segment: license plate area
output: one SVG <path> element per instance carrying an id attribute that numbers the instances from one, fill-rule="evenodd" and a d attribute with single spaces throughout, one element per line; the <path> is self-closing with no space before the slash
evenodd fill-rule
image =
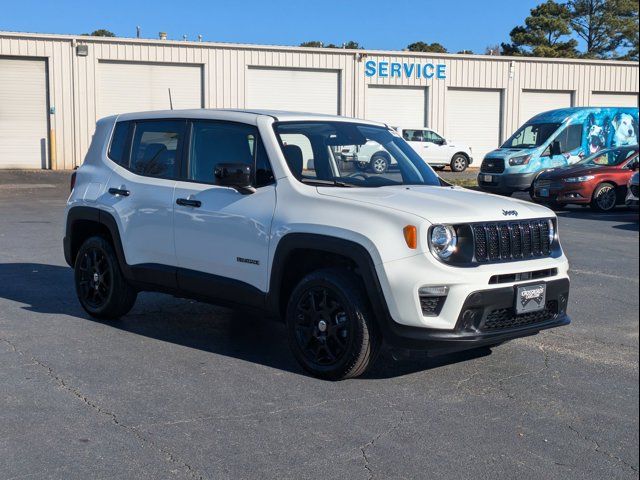
<path id="1" fill-rule="evenodd" d="M 490 183 L 493 182 L 493 176 L 491 175 L 483 175 L 483 181 Z"/>
<path id="2" fill-rule="evenodd" d="M 522 286 L 518 286 L 516 290 L 516 301 L 515 310 L 518 315 L 536 312 L 543 310 L 546 304 L 546 284 L 539 284 Z"/>

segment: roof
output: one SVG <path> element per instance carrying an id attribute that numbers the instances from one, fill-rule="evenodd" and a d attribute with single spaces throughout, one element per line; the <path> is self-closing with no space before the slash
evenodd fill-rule
<path id="1" fill-rule="evenodd" d="M 638 116 L 638 107 L 569 107 L 567 108 L 555 109 L 540 113 L 529 119 L 527 123 L 561 122 L 570 117 L 586 118 L 590 113 L 597 114 L 607 114 L 614 115 L 618 112 L 630 113 L 636 117 Z"/>
<path id="2" fill-rule="evenodd" d="M 167 118 L 184 118 L 213 119 L 234 121 L 255 124 L 259 117 L 270 117 L 279 121 L 310 121 L 315 120 L 349 122 L 356 122 L 383 126 L 383 123 L 360 119 L 342 116 L 313 113 L 260 109 L 203 109 L 164 110 L 154 111 L 122 113 L 116 117 L 121 120 L 137 120 Z"/>
<path id="3" fill-rule="evenodd" d="M 248 50 L 291 51 L 313 53 L 376 56 L 411 57 L 435 59 L 465 59 L 504 62 L 574 63 L 581 64 L 601 64 L 615 66 L 628 66 L 637 67 L 639 62 L 604 59 L 562 58 L 518 56 L 497 56 L 491 55 L 424 52 L 414 52 L 403 50 L 347 49 L 339 48 L 318 48 L 283 45 L 273 45 L 238 43 L 202 41 L 189 41 L 170 39 L 118 37 L 97 37 L 82 35 L 23 32 L 0 31 L 0 36 L 16 38 L 57 40 L 82 43 L 121 43 L 151 45 L 182 46 L 209 48 L 223 48 Z"/>

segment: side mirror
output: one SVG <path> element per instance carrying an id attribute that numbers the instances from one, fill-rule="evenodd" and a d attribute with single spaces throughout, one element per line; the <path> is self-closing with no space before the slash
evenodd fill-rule
<path id="1" fill-rule="evenodd" d="M 562 153 L 560 145 L 560 142 L 556 140 L 551 143 L 550 148 L 550 156 L 552 156 L 561 155 Z"/>
<path id="2" fill-rule="evenodd" d="M 251 185 L 252 170 L 251 166 L 243 163 L 220 163 L 215 167 L 214 172 L 215 181 L 216 185 L 234 188 L 243 194 L 248 194 L 253 193 L 257 190 Z"/>

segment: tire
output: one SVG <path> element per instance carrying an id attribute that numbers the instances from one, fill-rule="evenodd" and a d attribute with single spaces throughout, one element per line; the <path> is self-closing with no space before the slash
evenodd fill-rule
<path id="1" fill-rule="evenodd" d="M 616 186 L 610 183 L 602 183 L 596 187 L 592 196 L 591 204 L 591 208 L 600 212 L 609 212 L 615 209 L 617 202 L 617 197 Z"/>
<path id="2" fill-rule="evenodd" d="M 374 362 L 380 349 L 381 339 L 365 294 L 357 277 L 348 271 L 340 269 L 322 269 L 311 273 L 302 279 L 292 293 L 287 306 L 286 319 L 289 344 L 296 359 L 305 371 L 316 377 L 328 380 L 339 380 L 356 377 L 364 373 Z"/>
<path id="3" fill-rule="evenodd" d="M 370 161 L 370 169 L 376 174 L 383 174 L 387 171 L 389 166 L 389 162 L 388 158 L 384 155 L 380 154 L 374 154 Z"/>
<path id="4" fill-rule="evenodd" d="M 356 161 L 355 163 L 354 161 L 355 167 L 356 169 L 363 172 L 368 170 L 370 165 L 369 163 L 360 161 Z"/>
<path id="5" fill-rule="evenodd" d="M 451 160 L 450 167 L 452 171 L 458 173 L 462 172 L 466 170 L 469 164 L 469 160 L 465 155 L 461 154 L 455 154 Z"/>
<path id="6" fill-rule="evenodd" d="M 128 284 L 121 271 L 117 257 L 111 244 L 102 237 L 94 236 L 86 240 L 80 248 L 76 257 L 74 267 L 74 277 L 76 292 L 82 307 L 91 316 L 100 319 L 117 319 L 129 312 L 135 303 L 137 296 L 137 291 Z"/>

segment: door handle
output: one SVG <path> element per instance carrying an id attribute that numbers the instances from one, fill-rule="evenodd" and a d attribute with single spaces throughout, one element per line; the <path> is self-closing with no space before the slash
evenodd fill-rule
<path id="1" fill-rule="evenodd" d="M 114 195 L 120 196 L 124 196 L 126 197 L 130 195 L 130 191 L 125 189 L 115 188 L 114 189 L 113 187 L 108 189 L 108 193 Z"/>
<path id="2" fill-rule="evenodd" d="M 197 200 L 187 199 L 183 198 L 179 198 L 176 200 L 176 204 L 182 206 L 187 206 L 197 208 L 201 207 L 201 201 Z"/>

